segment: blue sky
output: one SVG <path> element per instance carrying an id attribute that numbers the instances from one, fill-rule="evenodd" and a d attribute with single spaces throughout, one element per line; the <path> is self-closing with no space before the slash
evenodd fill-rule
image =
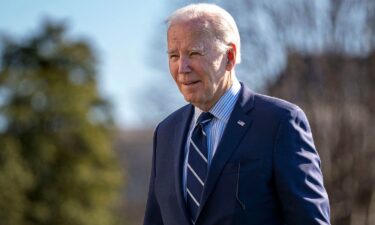
<path id="1" fill-rule="evenodd" d="M 137 115 L 136 104 L 140 104 L 137 96 L 144 83 L 147 83 L 151 76 L 161 76 L 168 75 L 167 71 L 163 71 L 151 67 L 147 60 L 152 51 L 150 51 L 153 39 L 157 38 L 158 29 L 168 14 L 165 1 L 142 0 L 136 1 L 132 0 L 98 1 L 81 0 L 77 1 L 69 0 L 37 0 L 33 1 L 23 0 L 1 0 L 0 5 L 0 32 L 12 35 L 17 37 L 26 35 L 37 30 L 43 18 L 47 17 L 68 22 L 69 34 L 76 37 L 83 37 L 89 40 L 96 49 L 99 59 L 99 76 L 100 89 L 104 96 L 110 99 L 114 106 L 114 113 L 118 124 L 123 127 L 137 126 L 142 121 Z"/>

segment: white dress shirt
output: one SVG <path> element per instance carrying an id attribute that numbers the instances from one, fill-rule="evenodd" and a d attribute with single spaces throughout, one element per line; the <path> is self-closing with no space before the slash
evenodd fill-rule
<path id="1" fill-rule="evenodd" d="M 241 86 L 238 80 L 234 78 L 233 84 L 221 97 L 217 102 L 209 111 L 214 117 L 209 124 L 205 127 L 205 131 L 207 135 L 208 153 L 207 160 L 208 158 L 208 167 L 210 167 L 212 159 L 214 156 L 218 145 L 224 132 L 226 126 L 232 112 L 235 104 L 237 101 L 240 92 Z M 200 115 L 203 111 L 196 107 L 195 108 L 194 115 L 191 122 L 185 147 L 185 152 L 183 174 L 183 191 L 186 200 L 186 187 L 187 171 L 187 167 L 189 148 L 191 135 L 194 128 L 197 120 Z"/>

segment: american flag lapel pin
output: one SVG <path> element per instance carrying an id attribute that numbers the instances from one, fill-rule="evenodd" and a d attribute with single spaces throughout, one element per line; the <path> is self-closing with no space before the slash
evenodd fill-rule
<path id="1" fill-rule="evenodd" d="M 238 124 L 243 127 L 245 124 L 245 122 L 241 120 L 237 121 L 237 123 Z"/>

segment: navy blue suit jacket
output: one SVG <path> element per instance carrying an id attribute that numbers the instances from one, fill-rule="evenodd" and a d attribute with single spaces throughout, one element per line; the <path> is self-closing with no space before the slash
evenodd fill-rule
<path id="1" fill-rule="evenodd" d="M 206 182 L 196 225 L 301 225 L 330 224 L 329 217 L 329 205 L 327 193 L 323 185 L 323 180 L 318 153 L 315 149 L 310 128 L 304 113 L 299 107 L 282 100 L 254 93 L 242 85 L 241 92 L 230 118 L 211 164 Z M 158 125 L 154 135 L 153 160 L 148 199 L 144 221 L 144 225 L 191 225 L 187 211 L 182 186 L 182 171 L 186 139 L 194 109 L 192 105 L 187 105 L 173 113 Z"/>

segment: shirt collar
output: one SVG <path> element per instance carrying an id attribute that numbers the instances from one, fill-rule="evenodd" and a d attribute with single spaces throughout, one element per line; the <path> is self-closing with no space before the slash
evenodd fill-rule
<path id="1" fill-rule="evenodd" d="M 226 91 L 216 103 L 209 111 L 210 113 L 214 115 L 215 118 L 221 120 L 226 123 L 229 119 L 231 113 L 237 100 L 241 86 L 241 85 L 237 79 L 238 78 L 234 78 L 232 86 Z M 193 107 L 195 108 L 194 119 L 194 125 L 200 115 L 203 111 L 197 107 Z"/>

